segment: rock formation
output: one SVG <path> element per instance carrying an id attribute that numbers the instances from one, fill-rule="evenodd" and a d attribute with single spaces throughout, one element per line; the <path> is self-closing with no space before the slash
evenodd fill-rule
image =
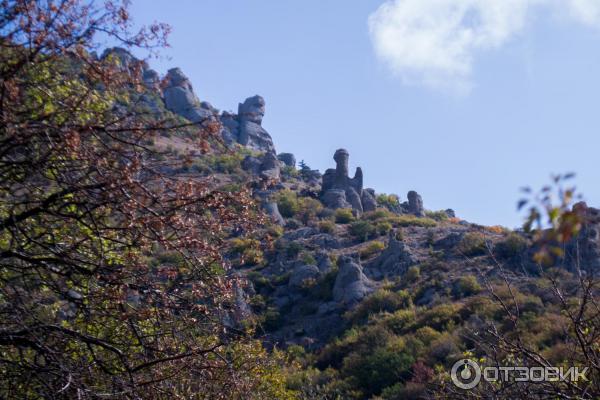
<path id="1" fill-rule="evenodd" d="M 286 166 L 295 168 L 296 166 L 296 159 L 293 153 L 281 153 L 277 155 L 277 158 L 286 165 Z"/>
<path id="2" fill-rule="evenodd" d="M 360 214 L 364 211 L 363 200 L 365 197 L 369 211 L 374 209 L 373 204 L 370 198 L 373 196 L 371 192 L 365 194 L 363 188 L 363 174 L 360 167 L 357 168 L 353 178 L 349 178 L 349 169 L 348 165 L 349 155 L 348 151 L 344 149 L 338 149 L 335 153 L 333 157 L 336 163 L 336 169 L 327 169 L 322 178 L 322 200 L 327 207 L 334 208 L 351 208 Z"/>
<path id="3" fill-rule="evenodd" d="M 348 256 L 342 256 L 339 260 L 339 271 L 334 284 L 333 291 L 333 297 L 336 302 L 346 305 L 351 305 L 359 301 L 374 290 L 374 284 L 364 274 L 361 266 Z"/>
<path id="4" fill-rule="evenodd" d="M 419 217 L 424 217 L 425 215 L 422 197 L 415 191 L 409 191 L 407 195 L 408 201 L 408 212 L 415 215 Z"/>
<path id="5" fill-rule="evenodd" d="M 392 230 L 389 234 L 388 246 L 386 248 L 382 253 L 365 268 L 365 271 L 370 278 L 377 279 L 381 279 L 385 277 L 396 276 L 400 276 L 407 270 L 409 266 L 416 264 L 417 260 L 412 251 L 406 246 L 404 242 L 400 241 L 396 238 L 396 232 Z"/>
<path id="6" fill-rule="evenodd" d="M 568 264 L 574 269 L 578 264 L 582 270 L 593 270 L 597 271 L 600 267 L 600 209 L 590 207 L 584 202 L 579 202 L 573 206 L 573 210 L 579 215 L 582 221 L 582 226 L 580 231 L 576 238 L 571 241 L 567 247 L 567 252 L 566 256 Z"/>
<path id="7" fill-rule="evenodd" d="M 201 104 L 194 92 L 190 81 L 179 68 L 171 68 L 168 72 L 165 79 L 166 86 L 163 91 L 163 96 L 166 108 L 171 111 L 193 122 L 200 122 L 213 117 L 213 111 L 207 103 Z"/>

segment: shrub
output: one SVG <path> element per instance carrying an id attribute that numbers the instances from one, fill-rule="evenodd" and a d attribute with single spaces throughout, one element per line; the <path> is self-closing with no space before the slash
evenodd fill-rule
<path id="1" fill-rule="evenodd" d="M 262 316 L 262 325 L 265 331 L 270 332 L 277 330 L 282 324 L 282 319 L 280 314 L 278 310 L 273 307 L 269 307 Z"/>
<path id="2" fill-rule="evenodd" d="M 413 309 L 402 309 L 394 312 L 393 314 L 387 315 L 383 318 L 383 324 L 391 331 L 396 334 L 400 334 L 410 328 L 415 321 L 415 313 Z"/>
<path id="3" fill-rule="evenodd" d="M 383 207 L 394 209 L 399 207 L 400 203 L 399 196 L 395 194 L 387 194 L 384 193 L 377 195 L 376 200 L 377 200 L 377 204 Z"/>
<path id="4" fill-rule="evenodd" d="M 433 219 L 425 217 L 417 217 L 413 215 L 408 215 L 404 215 L 396 216 L 390 221 L 395 225 L 405 227 L 411 226 L 428 227 L 434 227 L 438 224 Z"/>
<path id="5" fill-rule="evenodd" d="M 352 236 L 358 240 L 362 241 L 366 241 L 375 234 L 376 230 L 375 226 L 371 222 L 363 220 L 359 220 L 361 221 L 356 221 L 351 223 L 349 228 L 349 232 Z"/>
<path id="6" fill-rule="evenodd" d="M 302 252 L 300 256 L 300 258 L 304 264 L 309 265 L 316 265 L 317 263 L 315 259 L 311 253 L 307 252 Z"/>
<path id="7" fill-rule="evenodd" d="M 334 232 L 336 226 L 334 222 L 329 220 L 324 220 L 326 221 L 321 221 L 318 223 L 318 227 L 321 232 L 330 234 Z"/>
<path id="8" fill-rule="evenodd" d="M 250 265 L 256 265 L 264 263 L 264 255 L 261 249 L 259 241 L 255 239 L 245 238 L 236 238 L 231 241 L 232 252 L 239 255 L 241 264 Z"/>
<path id="9" fill-rule="evenodd" d="M 418 339 L 427 346 L 429 346 L 434 340 L 438 339 L 441 335 L 438 331 L 428 326 L 426 326 L 419 328 L 415 333 L 415 337 Z"/>
<path id="10" fill-rule="evenodd" d="M 308 197 L 298 199 L 296 216 L 306 225 L 309 221 L 314 220 L 317 216 L 323 209 L 323 205 L 319 200 Z"/>
<path id="11" fill-rule="evenodd" d="M 371 398 L 371 395 L 380 393 L 385 388 L 394 384 L 408 376 L 408 372 L 414 361 L 413 357 L 409 354 L 384 347 L 377 347 L 367 354 L 361 354 L 353 353 L 344 360 L 343 374 L 351 377 L 355 379 L 359 387 L 365 391 L 367 396 L 362 398 Z"/>
<path id="12" fill-rule="evenodd" d="M 369 316 L 384 312 L 393 312 L 399 309 L 407 308 L 412 305 L 412 301 L 410 295 L 407 291 L 402 291 L 394 292 L 384 289 L 379 289 L 361 302 L 352 310 L 347 313 L 346 317 L 355 323 L 359 322 L 363 322 L 367 320 Z"/>
<path id="13" fill-rule="evenodd" d="M 459 278 L 454 284 L 453 291 L 454 296 L 458 298 L 466 297 L 474 295 L 482 291 L 482 287 L 478 282 L 475 276 L 471 275 L 467 275 Z"/>
<path id="14" fill-rule="evenodd" d="M 299 208 L 298 200 L 296 193 L 290 190 L 286 189 L 281 191 L 277 195 L 276 199 L 278 206 L 278 208 L 282 216 L 286 218 L 291 218 L 298 212 Z"/>
<path id="15" fill-rule="evenodd" d="M 418 325 L 423 326 L 430 326 L 437 330 L 446 330 L 448 325 L 456 323 L 460 318 L 461 305 L 453 303 L 451 304 L 441 304 L 423 312 L 419 316 Z"/>
<path id="16" fill-rule="evenodd" d="M 410 266 L 404 276 L 407 281 L 412 282 L 417 281 L 420 277 L 420 270 L 419 266 Z"/>
<path id="17" fill-rule="evenodd" d="M 516 233 L 511 233 L 507 238 L 502 241 L 497 243 L 494 248 L 494 253 L 497 257 L 507 259 L 512 259 L 516 258 L 521 255 L 527 250 L 528 244 L 527 240 L 522 236 Z"/>
<path id="18" fill-rule="evenodd" d="M 377 241 L 374 241 L 370 243 L 365 247 L 360 250 L 359 254 L 361 258 L 368 258 L 374 254 L 379 252 L 381 251 L 385 248 L 385 244 L 381 242 Z"/>
<path id="19" fill-rule="evenodd" d="M 377 209 L 377 210 L 364 213 L 362 218 L 368 220 L 373 221 L 377 221 L 386 220 L 392 218 L 393 218 L 397 215 L 393 213 L 386 209 Z"/>
<path id="20" fill-rule="evenodd" d="M 288 258 L 296 258 L 300 253 L 303 249 L 303 247 L 300 243 L 292 241 L 293 242 L 288 243 L 286 247 L 286 254 Z"/>
<path id="21" fill-rule="evenodd" d="M 439 211 L 426 211 L 426 217 L 427 217 L 439 222 L 446 221 L 449 219 L 448 215 L 445 210 L 441 210 Z"/>
<path id="22" fill-rule="evenodd" d="M 461 239 L 457 247 L 458 251 L 463 254 L 467 256 L 476 256 L 480 255 L 485 254 L 487 248 L 486 243 L 485 236 L 478 232 L 467 232 Z"/>
<path id="23" fill-rule="evenodd" d="M 337 209 L 334 214 L 335 220 L 338 223 L 342 224 L 346 224 L 351 222 L 355 220 L 355 218 L 352 212 L 352 209 Z"/>
<path id="24" fill-rule="evenodd" d="M 376 223 L 375 227 L 377 234 L 381 235 L 385 235 L 389 233 L 393 228 L 392 224 L 389 222 L 385 221 L 381 221 Z"/>

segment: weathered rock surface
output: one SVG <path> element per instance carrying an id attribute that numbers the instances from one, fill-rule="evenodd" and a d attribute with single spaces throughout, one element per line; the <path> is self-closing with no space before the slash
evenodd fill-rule
<path id="1" fill-rule="evenodd" d="M 416 216 L 421 217 L 425 217 L 425 212 L 424 210 L 422 197 L 415 191 L 409 191 L 407 195 L 408 201 L 408 212 Z"/>
<path id="2" fill-rule="evenodd" d="M 314 265 L 299 265 L 294 268 L 291 274 L 289 281 L 289 286 L 296 288 L 300 288 L 304 286 L 309 280 L 313 279 L 317 280 L 320 275 L 320 271 L 318 267 Z"/>
<path id="3" fill-rule="evenodd" d="M 336 163 L 336 169 L 327 169 L 322 178 L 322 200 L 326 206 L 334 209 L 341 208 L 351 208 L 359 214 L 364 211 L 363 198 L 364 198 L 369 211 L 376 209 L 376 202 L 374 197 L 374 193 L 369 192 L 365 194 L 363 187 L 363 174 L 360 167 L 357 168 L 354 177 L 350 178 L 348 175 L 349 170 L 348 166 L 349 154 L 347 150 L 338 148 L 333 157 Z"/>
<path id="4" fill-rule="evenodd" d="M 396 232 L 391 230 L 389 234 L 388 245 L 384 250 L 384 251 L 365 268 L 365 272 L 370 278 L 377 279 L 393 276 L 400 276 L 405 273 L 409 266 L 416 264 L 418 261 L 412 251 L 407 247 L 405 243 L 396 239 Z"/>
<path id="5" fill-rule="evenodd" d="M 567 247 L 567 253 L 566 257 L 569 265 L 574 269 L 579 265 L 582 270 L 592 270 L 597 271 L 600 267 L 600 209 L 590 207 L 584 202 L 579 202 L 573 206 L 573 210 L 578 214 L 583 222 L 580 232 L 575 239 L 571 241 Z"/>
<path id="6" fill-rule="evenodd" d="M 339 271 L 333 289 L 333 299 L 339 303 L 346 305 L 351 305 L 359 301 L 372 292 L 374 288 L 374 284 L 367 278 L 363 272 L 362 267 L 349 256 L 342 256 L 339 260 Z"/>
<path id="7" fill-rule="evenodd" d="M 171 111 L 188 119 L 193 122 L 201 122 L 214 116 L 213 113 L 205 108 L 202 107 L 200 102 L 194 92 L 190 81 L 179 68 L 173 68 L 168 71 L 166 78 L 166 86 L 163 92 L 163 96 L 166 108 Z"/>
<path id="8" fill-rule="evenodd" d="M 286 165 L 286 166 L 295 168 L 296 166 L 296 159 L 293 153 L 281 153 L 277 155 L 277 158 Z"/>

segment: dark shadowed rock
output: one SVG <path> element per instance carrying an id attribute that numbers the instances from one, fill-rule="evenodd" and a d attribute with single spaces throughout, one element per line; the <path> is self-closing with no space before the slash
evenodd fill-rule
<path id="1" fill-rule="evenodd" d="M 369 294 L 374 290 L 374 284 L 364 274 L 361 266 L 350 257 L 346 256 L 341 256 L 339 260 L 339 271 L 334 284 L 333 293 L 334 300 L 345 305 L 351 305 L 356 303 Z"/>
<path id="2" fill-rule="evenodd" d="M 284 163 L 286 166 L 295 168 L 296 166 L 296 160 L 294 154 L 290 153 L 279 153 L 277 157 L 280 161 Z"/>
<path id="3" fill-rule="evenodd" d="M 409 191 L 407 195 L 408 201 L 408 209 L 409 213 L 413 214 L 419 217 L 424 217 L 425 215 L 423 204 L 423 201 L 420 195 L 415 191 Z"/>
<path id="4" fill-rule="evenodd" d="M 317 279 L 320 275 L 320 271 L 318 267 L 314 265 L 299 265 L 294 268 L 290 276 L 289 283 L 290 286 L 296 288 L 300 288 L 304 285 L 311 279 Z"/>
<path id="5" fill-rule="evenodd" d="M 341 189 L 328 189 L 322 197 L 322 201 L 327 207 L 335 209 L 342 208 L 348 208 L 352 207 L 346 198 L 346 192 Z"/>
<path id="6" fill-rule="evenodd" d="M 593 270 L 597 271 L 600 267 L 600 209 L 590 207 L 584 202 L 579 202 L 573 206 L 573 210 L 579 215 L 582 222 L 582 226 L 578 235 L 568 244 L 566 258 L 568 263 L 572 269 L 576 269 L 578 265 L 583 270 Z"/>
<path id="7" fill-rule="evenodd" d="M 362 203 L 363 211 L 366 212 L 372 211 L 376 210 L 377 206 L 377 201 L 375 195 L 375 191 L 372 189 L 364 189 L 362 193 L 361 201 Z"/>
<path id="8" fill-rule="evenodd" d="M 279 181 L 280 177 L 280 162 L 273 153 L 267 152 L 263 157 L 262 162 L 260 166 L 260 176 L 265 179 L 267 179 Z"/>

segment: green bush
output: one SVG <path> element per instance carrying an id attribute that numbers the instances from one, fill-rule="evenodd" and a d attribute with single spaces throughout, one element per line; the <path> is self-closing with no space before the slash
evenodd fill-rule
<path id="1" fill-rule="evenodd" d="M 461 305 L 454 303 L 448 304 L 441 304 L 434 307 L 419 314 L 417 325 L 422 326 L 429 326 L 439 331 L 446 330 L 448 326 L 455 323 L 460 320 Z"/>
<path id="2" fill-rule="evenodd" d="M 374 236 L 376 232 L 376 228 L 371 222 L 363 220 L 358 220 L 360 221 L 355 221 L 351 223 L 349 228 L 349 232 L 354 238 L 363 242 Z"/>
<path id="3" fill-rule="evenodd" d="M 383 319 L 383 324 L 392 332 L 396 334 L 400 334 L 410 328 L 414 323 L 416 318 L 414 309 L 403 309 L 395 311 L 393 314 L 386 315 Z"/>
<path id="4" fill-rule="evenodd" d="M 306 225 L 309 221 L 314 220 L 317 216 L 323 209 L 323 205 L 319 200 L 308 197 L 299 198 L 297 202 L 297 209 L 296 216 Z"/>
<path id="5" fill-rule="evenodd" d="M 391 386 L 408 376 L 410 368 L 414 362 L 413 357 L 409 354 L 384 347 L 377 347 L 367 354 L 363 354 L 351 353 L 344 361 L 343 374 L 351 377 L 356 380 L 358 386 L 364 390 L 366 396 L 361 398 L 371 398 L 372 395 L 381 393 L 384 388 Z"/>
<path id="6" fill-rule="evenodd" d="M 352 212 L 352 209 L 337 209 L 334 214 L 334 216 L 336 223 L 345 224 L 349 223 L 355 220 L 355 218 Z"/>
<path id="7" fill-rule="evenodd" d="M 393 229 L 393 225 L 389 222 L 385 221 L 381 221 L 376 223 L 375 227 L 377 234 L 381 235 L 385 235 L 387 234 Z"/>
<path id="8" fill-rule="evenodd" d="M 300 243 L 292 241 L 293 242 L 288 243 L 286 247 L 286 254 L 288 258 L 296 258 L 304 248 Z"/>
<path id="9" fill-rule="evenodd" d="M 462 238 L 457 247 L 458 251 L 463 254 L 467 256 L 476 256 L 485 254 L 487 249 L 485 237 L 482 233 L 476 232 L 467 232 Z"/>
<path id="10" fill-rule="evenodd" d="M 405 214 L 407 215 L 402 215 L 393 217 L 390 222 L 391 222 L 395 225 L 403 227 L 414 226 L 424 227 L 428 228 L 437 226 L 436 221 L 430 218 L 424 217 L 417 217 L 413 215 Z"/>
<path id="11" fill-rule="evenodd" d="M 404 278 L 408 281 L 410 282 L 414 282 L 420 278 L 420 267 L 415 265 L 408 268 L 407 272 L 405 274 Z"/>
<path id="12" fill-rule="evenodd" d="M 297 213 L 299 209 L 299 205 L 298 200 L 296 193 L 290 190 L 286 189 L 281 191 L 277 194 L 276 200 L 278 205 L 278 208 L 282 216 L 286 218 L 291 218 Z"/>
<path id="13" fill-rule="evenodd" d="M 513 259 L 523 254 L 527 250 L 528 246 L 528 241 L 522 236 L 517 233 L 511 233 L 507 238 L 502 241 L 497 243 L 494 248 L 494 253 L 497 257 L 505 259 Z"/>
<path id="14" fill-rule="evenodd" d="M 311 253 L 307 252 L 303 252 L 300 254 L 300 258 L 304 264 L 309 265 L 316 265 L 317 263 L 314 257 Z"/>
<path id="15" fill-rule="evenodd" d="M 412 300 L 410 294 L 406 291 L 403 290 L 396 292 L 384 289 L 380 289 L 375 292 L 366 298 L 353 309 L 344 316 L 355 323 L 366 321 L 371 315 L 375 315 L 384 312 L 393 312 L 400 309 L 409 308 L 412 304 Z"/>
<path id="16" fill-rule="evenodd" d="M 400 204 L 399 197 L 398 195 L 394 194 L 387 194 L 384 193 L 377 195 L 376 199 L 379 206 L 395 209 L 393 208 L 398 208 Z"/>
<path id="17" fill-rule="evenodd" d="M 335 230 L 336 226 L 334 222 L 329 220 L 319 221 L 318 226 L 319 230 L 324 233 L 328 233 L 330 234 L 335 232 Z"/>
<path id="18" fill-rule="evenodd" d="M 453 293 L 455 297 L 460 298 L 471 296 L 479 293 L 482 289 L 475 276 L 471 275 L 467 275 L 459 278 L 454 284 Z"/>
<path id="19" fill-rule="evenodd" d="M 260 241 L 255 239 L 245 238 L 236 238 L 231 241 L 232 252 L 239 255 L 241 264 L 248 265 L 256 265 L 264 263 L 264 254 L 261 248 Z"/>
<path id="20" fill-rule="evenodd" d="M 359 254 L 361 258 L 368 258 L 373 255 L 381 251 L 385 248 L 385 244 L 379 241 L 373 241 L 359 251 Z"/>
<path id="21" fill-rule="evenodd" d="M 438 211 L 427 211 L 425 212 L 426 216 L 427 217 L 439 222 L 447 221 L 449 219 L 448 215 L 445 210 L 442 210 Z"/>

